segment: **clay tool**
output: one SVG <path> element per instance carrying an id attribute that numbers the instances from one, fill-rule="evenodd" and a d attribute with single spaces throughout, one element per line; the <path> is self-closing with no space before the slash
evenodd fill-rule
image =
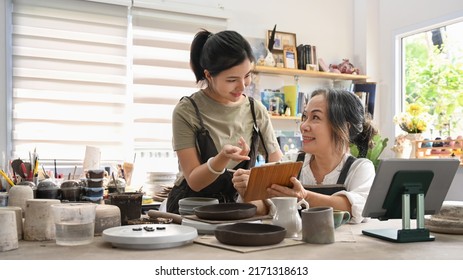
<path id="1" fill-rule="evenodd" d="M 75 176 L 77 168 L 77 166 L 75 166 L 74 169 L 72 176 L 72 180 L 75 180 Z"/>
<path id="2" fill-rule="evenodd" d="M 0 175 L 11 185 L 9 186 L 14 186 L 15 184 L 13 182 L 1 168 L 0 170 Z"/>

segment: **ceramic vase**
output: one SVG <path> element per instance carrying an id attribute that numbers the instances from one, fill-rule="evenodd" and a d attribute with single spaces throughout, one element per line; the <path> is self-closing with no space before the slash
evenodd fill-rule
<path id="1" fill-rule="evenodd" d="M 410 141 L 411 148 L 410 151 L 410 157 L 408 158 L 416 158 L 417 150 L 416 151 L 417 146 L 416 142 L 420 140 L 422 140 L 422 134 L 420 133 L 410 133 L 406 135 L 406 139 Z"/>
<path id="2" fill-rule="evenodd" d="M 274 67 L 276 66 L 276 62 L 274 58 L 272 53 L 267 49 L 267 54 L 264 60 L 264 65 L 267 66 Z"/>

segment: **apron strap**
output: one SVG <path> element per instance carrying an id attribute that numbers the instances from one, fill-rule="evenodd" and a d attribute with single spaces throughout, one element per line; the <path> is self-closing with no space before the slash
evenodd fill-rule
<path id="1" fill-rule="evenodd" d="M 269 155 L 265 145 L 265 143 L 262 135 L 257 124 L 255 112 L 254 105 L 254 100 L 252 97 L 248 97 L 251 109 L 254 125 L 254 130 L 257 131 L 258 134 L 260 139 L 263 146 L 264 152 L 265 150 L 266 157 L 265 161 L 268 162 L 269 162 Z"/>
<path id="2" fill-rule="evenodd" d="M 196 114 L 200 123 L 201 129 L 201 131 L 203 131 L 205 130 L 203 121 L 198 107 L 194 100 L 189 96 L 185 96 L 180 99 L 186 98 L 190 100 L 194 107 L 196 112 Z"/>
<path id="3" fill-rule="evenodd" d="M 337 184 L 339 184 L 343 185 L 345 181 L 350 168 L 353 163 L 357 158 L 353 157 L 355 156 L 350 155 L 347 159 L 340 173 L 340 176 L 338 177 Z M 300 152 L 297 157 L 296 161 L 302 161 L 302 163 L 305 159 L 305 152 Z M 300 176 L 301 171 L 298 176 L 298 179 Z"/>
<path id="4" fill-rule="evenodd" d="M 338 179 L 337 184 L 344 184 L 345 181 L 349 170 L 351 166 L 356 159 L 356 158 L 351 155 L 350 155 L 346 161 L 346 162 L 343 167 L 341 171 L 340 175 Z"/>

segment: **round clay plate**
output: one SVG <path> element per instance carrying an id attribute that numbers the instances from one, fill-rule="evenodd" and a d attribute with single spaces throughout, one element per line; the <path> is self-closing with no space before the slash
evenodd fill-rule
<path id="1" fill-rule="evenodd" d="M 426 215 L 424 224 L 426 228 L 433 232 L 455 234 L 463 234 L 463 202 L 459 201 L 444 201 L 442 206 L 439 212 L 435 215 Z"/>
<path id="2" fill-rule="evenodd" d="M 103 241 L 110 242 L 115 247 L 131 249 L 161 249 L 181 246 L 192 242 L 198 236 L 197 231 L 195 228 L 187 226 L 171 224 L 142 224 L 138 225 L 130 225 L 105 229 L 102 234 Z"/>
<path id="3" fill-rule="evenodd" d="M 194 208 L 194 213 L 197 217 L 201 219 L 212 220 L 236 220 L 250 218 L 256 214 L 257 208 L 255 205 L 248 203 L 221 203 L 223 204 L 207 205 Z"/>
<path id="4" fill-rule="evenodd" d="M 200 234 L 205 234 L 214 235 L 215 230 L 218 226 L 231 224 L 232 223 L 228 223 L 212 224 L 210 223 L 193 220 L 187 218 L 183 218 L 182 221 L 182 225 L 187 226 L 189 226 L 197 229 L 199 235 Z"/>
<path id="5" fill-rule="evenodd" d="M 212 205 L 219 204 L 219 203 L 218 199 L 214 198 L 198 197 L 187 197 L 189 198 L 184 198 L 179 200 L 178 205 L 179 203 L 179 213 L 182 215 L 193 215 L 194 213 L 194 208 L 207 205 Z"/>
<path id="6" fill-rule="evenodd" d="M 282 227 L 274 225 L 266 224 L 244 223 L 235 223 L 237 224 L 225 225 L 217 227 L 214 232 L 216 239 L 222 243 L 230 245 L 247 246 L 261 246 L 277 244 L 284 240 L 286 233 L 286 229 Z"/>

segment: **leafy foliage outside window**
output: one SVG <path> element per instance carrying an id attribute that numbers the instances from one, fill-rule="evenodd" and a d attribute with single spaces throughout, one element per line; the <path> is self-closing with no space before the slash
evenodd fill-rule
<path id="1" fill-rule="evenodd" d="M 436 30 L 420 33 L 403 39 L 405 58 L 405 99 L 406 105 L 413 104 L 418 104 L 427 109 L 429 113 L 433 116 L 433 122 L 431 126 L 430 136 L 449 136 L 454 137 L 463 134 L 463 42 L 457 32 L 453 33 L 445 31 L 451 26 L 447 26 Z M 455 24 L 453 27 L 459 27 L 459 30 L 463 30 L 463 22 Z M 431 37 L 437 34 L 443 35 L 441 41 Z"/>

